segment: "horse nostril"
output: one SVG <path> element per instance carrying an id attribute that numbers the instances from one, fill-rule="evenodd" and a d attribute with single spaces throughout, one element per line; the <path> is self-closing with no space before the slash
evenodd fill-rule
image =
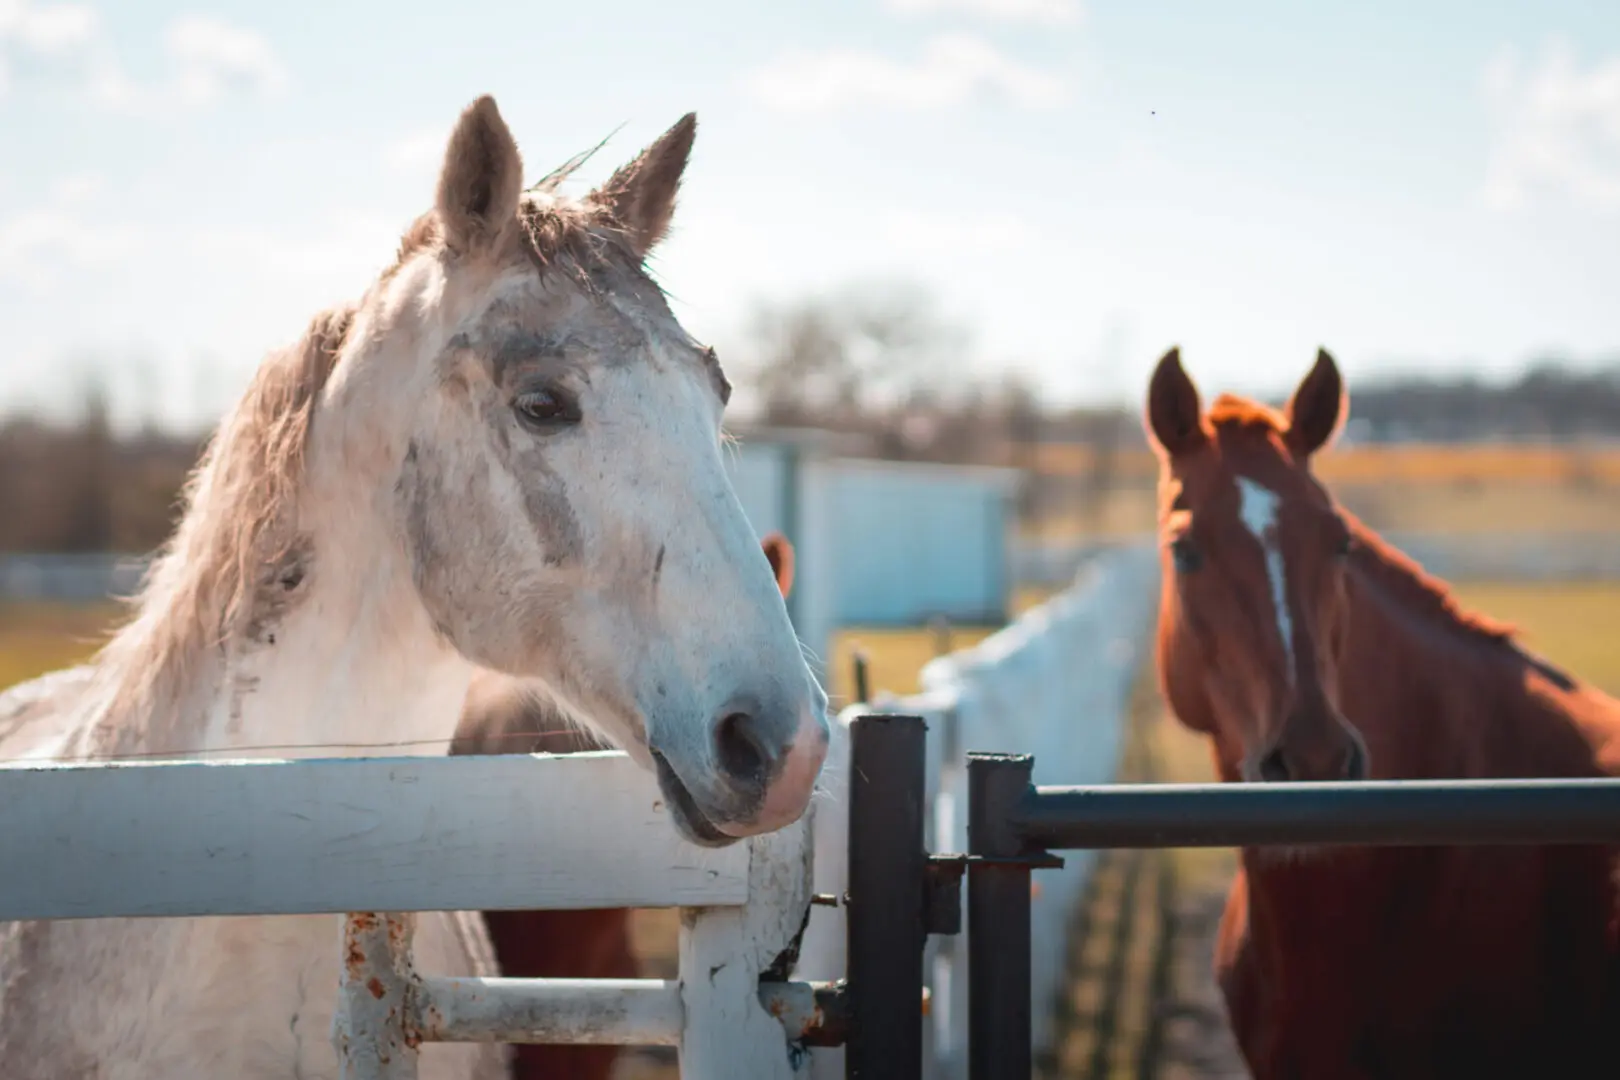
<path id="1" fill-rule="evenodd" d="M 1259 763 L 1258 770 L 1260 778 L 1267 782 L 1277 783 L 1288 782 L 1291 777 L 1289 766 L 1281 747 L 1276 747 L 1266 754 Z"/>
<path id="2" fill-rule="evenodd" d="M 758 719 L 749 712 L 733 711 L 723 716 L 715 728 L 716 750 L 721 768 L 727 777 L 735 781 L 753 785 L 764 785 L 770 772 L 772 757 L 760 736 Z"/>

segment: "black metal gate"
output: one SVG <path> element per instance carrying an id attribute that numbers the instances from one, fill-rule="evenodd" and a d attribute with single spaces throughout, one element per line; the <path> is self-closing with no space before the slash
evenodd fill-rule
<path id="1" fill-rule="evenodd" d="M 1620 844 L 1620 780 L 1405 781 L 1316 784 L 1035 786 L 1032 756 L 968 752 L 968 853 L 931 855 L 924 846 L 926 724 L 919 716 L 877 715 L 857 717 L 852 724 L 846 979 L 838 988 L 845 1020 L 846 1076 L 866 1080 L 909 1080 L 922 1077 L 923 948 L 928 934 L 957 934 L 961 924 L 960 879 L 966 872 L 969 967 L 968 1063 L 971 1080 L 1028 1080 L 1031 1074 L 1031 874 L 1038 868 L 1063 865 L 1055 850 L 1296 845 Z"/>

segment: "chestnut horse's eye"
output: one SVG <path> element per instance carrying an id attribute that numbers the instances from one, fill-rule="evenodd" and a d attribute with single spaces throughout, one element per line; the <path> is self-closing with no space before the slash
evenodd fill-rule
<path id="1" fill-rule="evenodd" d="M 1337 541 L 1334 553 L 1337 558 L 1346 559 L 1352 554 L 1355 548 L 1355 540 L 1353 535 L 1347 528 L 1342 531 Z"/>
<path id="2" fill-rule="evenodd" d="M 1190 536 L 1182 535 L 1175 538 L 1171 543 L 1170 548 L 1174 567 L 1178 573 L 1190 573 L 1198 569 L 1201 564 L 1201 554 L 1194 545 Z"/>

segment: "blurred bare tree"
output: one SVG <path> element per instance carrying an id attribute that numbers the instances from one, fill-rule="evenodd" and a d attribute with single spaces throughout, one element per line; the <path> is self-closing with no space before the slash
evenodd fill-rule
<path id="1" fill-rule="evenodd" d="M 111 426 L 108 394 L 102 382 L 87 382 L 77 417 L 68 423 L 47 423 L 31 417 L 16 417 L 0 425 L 0 550 L 35 552 L 145 552 L 160 544 L 171 530 L 180 488 L 200 449 L 201 439 L 151 430 L 121 437 Z"/>
<path id="2" fill-rule="evenodd" d="M 890 412 L 901 406 L 939 399 L 958 378 L 967 343 L 967 332 L 947 322 L 928 293 L 909 285 L 889 283 L 848 288 L 829 296 L 756 306 L 748 326 L 749 355 L 743 371 L 759 397 L 765 422 L 784 425 L 823 424 L 875 410 Z"/>

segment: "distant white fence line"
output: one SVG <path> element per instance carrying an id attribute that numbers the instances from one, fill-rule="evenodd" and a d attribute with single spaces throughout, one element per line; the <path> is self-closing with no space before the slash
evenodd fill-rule
<path id="1" fill-rule="evenodd" d="M 1121 752 L 1130 696 L 1157 601 L 1157 560 L 1151 545 L 1135 544 L 1097 555 L 1071 587 L 972 648 L 935 660 L 922 672 L 923 693 L 849 708 L 839 717 L 836 764 L 829 764 L 829 783 L 835 794 L 847 790 L 848 725 L 855 716 L 871 711 L 919 715 L 928 722 L 928 812 L 924 825 L 930 849 L 936 853 L 966 852 L 966 751 L 977 750 L 1034 754 L 1036 783 L 1097 784 L 1114 780 Z M 1065 980 L 1066 923 L 1084 888 L 1094 860 L 1090 853 L 1072 853 L 1062 869 L 1037 872 L 1038 893 L 1031 901 L 1035 1047 L 1045 1049 L 1053 1036 L 1048 1005 Z M 967 926 L 959 935 L 929 939 L 926 1075 L 955 1078 L 967 1077 Z M 843 895 L 846 869 L 847 803 L 834 797 L 817 810 L 814 892 Z M 843 909 L 815 914 L 802 942 L 799 978 L 839 978 L 845 969 Z M 821 1080 L 842 1076 L 842 1050 L 817 1050 L 813 1054 L 813 1075 Z"/>
<path id="2" fill-rule="evenodd" d="M 859 707 L 838 717 L 822 796 L 806 819 L 779 833 L 716 851 L 677 840 L 653 779 L 619 753 L 189 763 L 29 764 L 0 767 L 0 868 L 0 919 L 349 912 L 343 965 L 345 994 L 333 1032 L 345 1057 L 345 1080 L 411 1080 L 415 1059 L 402 1032 L 430 1039 L 676 1044 L 684 1075 L 709 1080 L 765 1080 L 842 1076 L 842 1049 L 805 1049 L 795 1038 L 816 1011 L 806 982 L 759 984 L 760 975 L 797 943 L 799 980 L 832 981 L 845 975 L 843 907 L 810 907 L 811 892 L 844 895 L 848 861 L 849 722 Z M 863 710 L 921 714 L 929 725 L 927 844 L 936 853 L 966 851 L 966 750 L 1034 753 L 1038 782 L 1107 783 L 1115 774 L 1129 693 L 1156 596 L 1157 564 L 1150 546 L 1137 545 L 1099 556 L 1072 587 L 970 649 L 936 660 L 922 672 L 923 693 Z M 683 909 L 678 981 L 480 980 L 449 972 L 414 973 L 408 952 L 413 911 L 670 906 Z M 958 936 L 930 939 L 927 994 L 929 1076 L 966 1076 L 966 926 Z M 1060 870 L 1042 871 L 1033 907 L 1035 1000 L 1048 1002 L 1062 983 L 1065 925 L 1092 864 L 1082 853 Z M 1050 1039 L 1049 1015 L 1036 1013 L 1036 1045 Z"/>
<path id="3" fill-rule="evenodd" d="M 1391 531 L 1381 535 L 1433 573 L 1451 580 L 1538 581 L 1620 581 L 1620 545 L 1610 533 L 1505 532 L 1485 534 Z M 1021 541 L 1015 542 L 1011 557 L 1014 581 L 1026 585 L 1051 585 L 1069 580 L 1088 560 L 1139 541 Z"/>

